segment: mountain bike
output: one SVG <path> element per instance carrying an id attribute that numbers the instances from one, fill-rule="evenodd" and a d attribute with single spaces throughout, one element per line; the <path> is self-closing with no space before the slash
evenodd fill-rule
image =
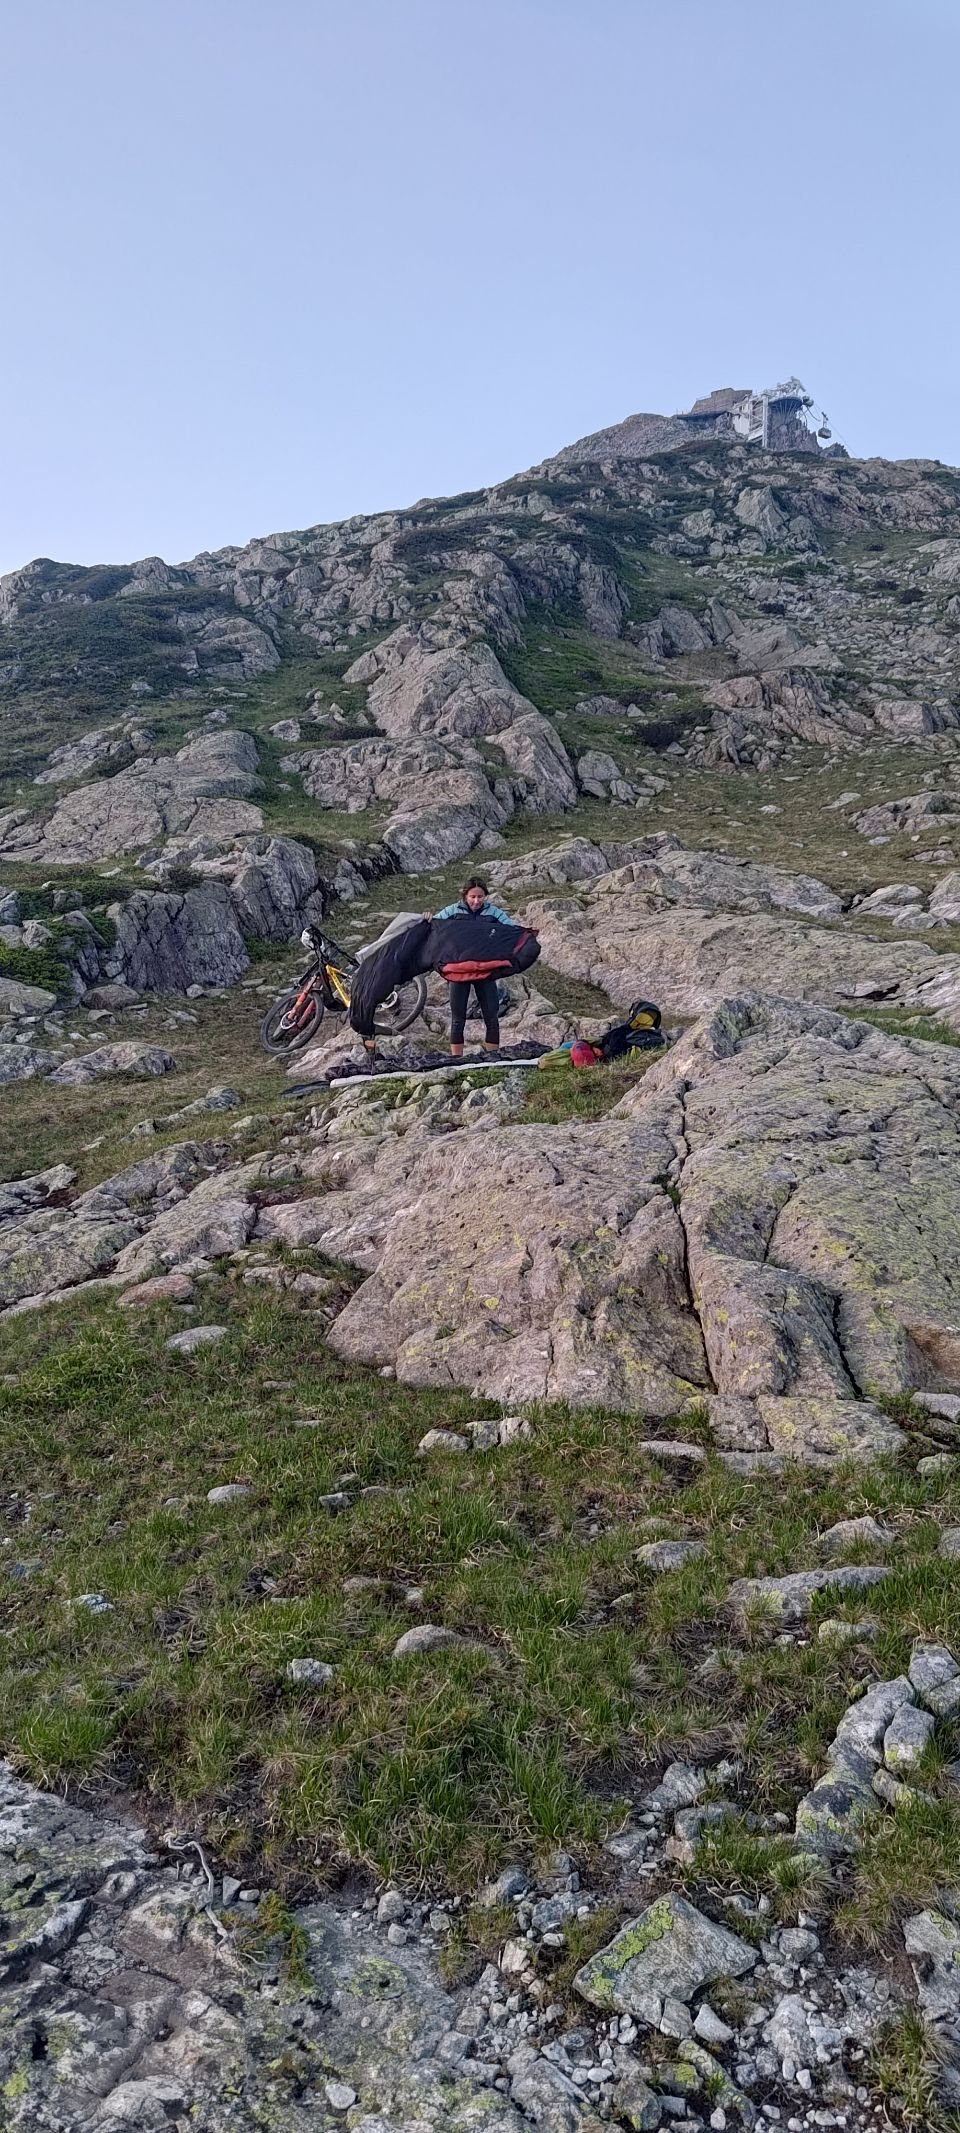
<path id="1" fill-rule="evenodd" d="M 301 933 L 301 942 L 311 950 L 311 960 L 299 985 L 285 992 L 270 1008 L 261 1023 L 260 1038 L 264 1050 L 275 1057 L 300 1051 L 315 1038 L 326 1010 L 340 1015 L 349 1012 L 352 978 L 364 956 L 381 944 L 377 941 L 356 955 L 341 947 L 319 928 L 308 927 Z M 423 1011 L 427 996 L 426 978 L 419 976 L 396 988 L 378 1007 L 374 1025 L 377 1035 L 394 1036 L 411 1025 Z"/>

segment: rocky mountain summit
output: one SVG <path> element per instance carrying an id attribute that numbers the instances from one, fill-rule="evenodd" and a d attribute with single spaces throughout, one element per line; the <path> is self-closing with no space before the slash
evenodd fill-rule
<path id="1" fill-rule="evenodd" d="M 594 2133 L 597 2126 L 781 2133 L 960 2124 L 960 1148 L 960 475 L 934 462 L 853 461 L 814 430 L 796 380 L 765 393 L 723 387 L 680 416 L 631 418 L 490 489 L 168 562 L 84 569 L 38 560 L 0 585 L 0 1750 L 0 2118 L 17 2129 L 346 2127 L 349 2133 Z M 292 975 L 305 922 L 356 946 L 399 909 L 438 909 L 472 868 L 541 941 L 540 962 L 506 986 L 503 1065 L 443 1066 L 447 988 L 432 978 L 422 1019 L 371 1063 L 332 1014 L 286 1074 L 258 1050 L 258 1020 Z M 583 1074 L 536 1066 L 537 1049 L 599 1032 L 640 996 L 663 1009 L 666 1046 Z"/>
<path id="2" fill-rule="evenodd" d="M 934 463 L 860 462 L 742 442 L 724 414 L 694 418 L 669 450 L 610 436 L 487 491 L 199 556 L 188 563 L 83 569 L 39 561 L 6 578 L 0 599 L 0 712 L 7 805 L 0 805 L 0 864 L 28 881 L 53 868 L 87 869 L 124 858 L 159 891 L 173 872 L 189 891 L 269 830 L 313 850 L 327 897 L 357 894 L 384 872 L 430 873 L 599 808 L 620 836 L 634 810 L 659 827 L 736 771 L 794 781 L 833 764 L 889 771 L 883 794 L 840 820 L 865 862 L 861 891 L 878 887 L 867 845 L 932 838 L 921 857 L 949 856 L 957 721 L 960 525 L 957 477 Z M 302 904 L 308 895 L 302 853 L 292 854 Z M 170 984 L 170 959 L 161 955 L 158 986 Z M 201 949 L 195 981 L 210 975 Z"/>

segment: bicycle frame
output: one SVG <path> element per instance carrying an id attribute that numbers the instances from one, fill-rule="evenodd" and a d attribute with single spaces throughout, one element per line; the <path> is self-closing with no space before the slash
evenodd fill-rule
<path id="1" fill-rule="evenodd" d="M 314 963 L 288 1012 L 288 1019 L 296 1022 L 303 1007 L 319 982 L 326 1005 L 348 1011 L 350 1003 L 349 971 L 355 966 L 355 959 L 331 939 L 318 932 L 312 936 Z"/>
<path id="2" fill-rule="evenodd" d="M 343 975 L 337 967 L 329 962 L 324 962 L 322 969 L 328 988 L 338 996 L 344 1008 L 348 1010 L 350 1003 L 350 992 L 345 984 Z"/>

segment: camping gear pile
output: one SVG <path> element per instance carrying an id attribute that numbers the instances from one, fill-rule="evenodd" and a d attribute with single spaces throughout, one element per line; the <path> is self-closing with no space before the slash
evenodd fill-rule
<path id="1" fill-rule="evenodd" d="M 653 1003 L 640 999 L 633 1003 L 626 1020 L 613 1025 L 596 1041 L 580 1038 L 572 1039 L 540 1058 L 539 1065 L 545 1069 L 568 1066 L 578 1070 L 622 1060 L 628 1064 L 635 1053 L 662 1049 L 668 1041 L 661 1027 L 661 1012 Z"/>

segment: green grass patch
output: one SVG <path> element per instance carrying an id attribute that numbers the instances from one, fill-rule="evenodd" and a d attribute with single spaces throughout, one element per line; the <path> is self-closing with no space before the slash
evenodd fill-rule
<path id="1" fill-rule="evenodd" d="M 534 1071 L 526 1077 L 524 1107 L 521 1115 L 525 1122 L 556 1123 L 569 1119 L 586 1121 L 603 1117 L 640 1082 L 651 1064 L 663 1054 L 652 1053 L 637 1056 L 636 1063 L 628 1067 L 599 1065 L 582 1071 L 566 1065 Z"/>
<path id="2" fill-rule="evenodd" d="M 191 1318 L 167 1308 L 130 1322 L 109 1298 L 0 1324 L 0 1500 L 5 1528 L 0 1746 L 43 1784 L 111 1778 L 162 1798 L 229 1856 L 265 1860 L 271 1871 L 348 1858 L 411 1883 L 471 1885 L 508 1855 L 563 1843 L 589 1851 L 621 1814 L 624 1791 L 666 1756 L 737 1752 L 751 1805 L 784 1806 L 810 1781 L 857 1680 L 897 1670 L 917 1633 L 960 1641 L 960 1599 L 933 1549 L 954 1483 L 930 1485 L 895 1471 L 742 1479 L 711 1461 L 701 1473 L 672 1475 L 642 1455 L 636 1417 L 534 1409 L 534 1440 L 494 1455 L 419 1461 L 415 1448 L 426 1428 L 469 1420 L 483 1404 L 456 1390 L 418 1391 L 341 1363 L 324 1348 L 315 1319 L 223 1276 L 211 1278 L 196 1311 L 230 1327 L 228 1340 L 189 1363 L 165 1351 L 165 1336 Z M 878 1646 L 731 1644 L 723 1603 L 729 1580 L 818 1561 L 817 1532 L 837 1517 L 877 1508 L 911 1515 Z M 641 1572 L 634 1551 L 652 1530 L 696 1533 L 708 1543 L 704 1557 L 663 1578 Z M 457 1629 L 467 1643 L 405 1662 L 390 1657 L 401 1631 L 424 1618 Z M 285 1665 L 296 1656 L 319 1656 L 335 1669 L 321 1690 L 288 1683 Z M 251 1497 L 221 1509 L 207 1504 L 206 1490 L 227 1479 L 247 1482 Z M 353 1504 L 337 1516 L 319 1501 L 348 1475 Z M 91 1615 L 76 1600 L 101 1591 L 111 1610 Z M 360 1575 L 377 1584 L 345 1594 L 343 1580 Z"/>
<path id="3" fill-rule="evenodd" d="M 919 1795 L 867 1826 L 854 1863 L 849 1894 L 836 1913 L 836 1926 L 848 1942 L 874 1951 L 894 1947 L 896 1930 L 908 1914 L 933 1905 L 955 1884 L 957 1858 L 960 1853 L 960 1803 L 954 1798 L 929 1798 Z"/>
<path id="4" fill-rule="evenodd" d="M 0 943 L 0 977 L 48 990 L 56 995 L 60 991 L 65 975 L 64 964 L 52 942 L 36 949 Z"/>
<path id="5" fill-rule="evenodd" d="M 944 2061 L 943 2044 L 914 2008 L 905 2009 L 884 2032 L 870 2056 L 869 2075 L 872 2086 L 890 2114 L 889 2122 L 904 2129 L 904 2133 L 960 2133 L 960 2114 L 944 2107 L 940 2096 Z"/>
<path id="6" fill-rule="evenodd" d="M 913 1038 L 925 1042 L 956 1046 L 960 1045 L 960 1033 L 933 1016 L 893 1009 L 858 1005 L 854 1019 L 867 1022 L 892 1035 Z"/>
<path id="7" fill-rule="evenodd" d="M 189 1138 L 204 1140 L 230 1135 L 236 1113 L 200 1114 L 144 1140 L 130 1138 L 131 1129 L 146 1118 L 159 1119 L 204 1093 L 213 1083 L 230 1083 L 259 1120 L 260 1146 L 266 1145 L 262 1112 L 276 1113 L 280 1131 L 287 1086 L 283 1066 L 269 1060 L 259 1047 L 259 1025 L 270 997 L 236 986 L 222 1000 L 193 1002 L 152 1000 L 142 1012 L 118 1016 L 113 1024 L 85 1025 L 84 1009 L 77 1007 L 71 1027 L 86 1032 L 92 1041 L 133 1036 L 163 1045 L 175 1057 L 175 1070 L 157 1080 L 107 1080 L 76 1088 L 51 1086 L 41 1079 L 5 1088 L 0 1106 L 0 1180 L 21 1176 L 68 1158 L 76 1169 L 81 1190 L 137 1161 L 146 1150 Z M 294 968 L 292 958 L 275 949 L 276 962 L 256 971 L 270 992 L 280 993 Z"/>

